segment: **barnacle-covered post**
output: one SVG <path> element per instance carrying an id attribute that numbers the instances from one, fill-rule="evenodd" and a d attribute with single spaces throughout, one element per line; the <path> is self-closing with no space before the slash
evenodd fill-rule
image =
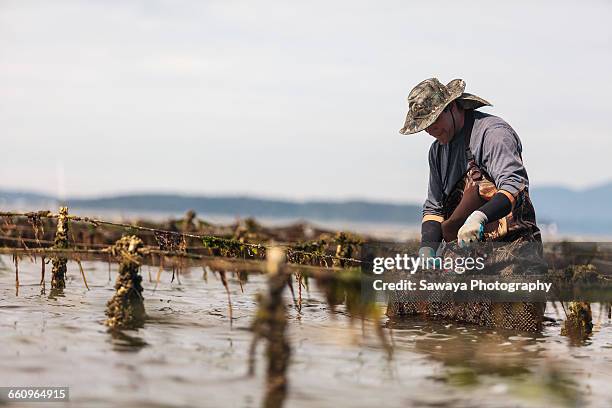
<path id="1" fill-rule="evenodd" d="M 590 304 L 587 302 L 574 301 L 569 303 L 567 314 L 561 333 L 562 335 L 567 336 L 574 342 L 580 342 L 586 340 L 591 335 L 593 327 L 592 318 L 592 314 Z"/>
<path id="2" fill-rule="evenodd" d="M 267 348 L 266 352 L 267 362 L 267 385 L 263 407 L 281 407 L 286 397 L 288 383 L 287 378 L 287 372 L 291 352 L 291 348 L 286 335 L 287 320 L 285 307 L 283 299 L 283 292 L 288 280 L 288 276 L 284 266 L 285 252 L 279 248 L 272 248 L 267 253 L 268 285 L 267 292 L 259 297 L 259 307 L 253 326 L 254 336 L 251 350 L 253 354 L 258 340 L 262 338 L 267 339 Z M 250 371 L 253 372 L 253 356 L 251 356 L 251 364 Z"/>
<path id="3" fill-rule="evenodd" d="M 69 230 L 68 219 L 68 207 L 60 207 L 55 236 L 54 245 L 54 249 L 68 249 L 68 234 Z M 51 289 L 65 289 L 65 280 L 67 268 L 67 258 L 60 256 L 56 256 L 52 258 L 52 270 Z"/>
<path id="4" fill-rule="evenodd" d="M 114 329 L 142 327 L 145 317 L 144 300 L 142 295 L 143 289 L 141 284 L 142 278 L 139 274 L 139 269 L 142 259 L 139 251 L 144 245 L 142 240 L 135 236 L 124 236 L 116 242 L 112 250 L 112 255 L 120 259 L 120 265 L 115 287 L 116 292 L 112 298 L 107 302 L 106 316 L 108 317 L 104 324 Z"/>

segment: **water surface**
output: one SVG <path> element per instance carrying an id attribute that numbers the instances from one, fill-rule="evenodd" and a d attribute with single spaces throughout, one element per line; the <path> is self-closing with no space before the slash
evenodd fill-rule
<path id="1" fill-rule="evenodd" d="M 256 375 L 247 377 L 248 350 L 251 339 L 249 328 L 256 308 L 254 294 L 265 287 L 264 276 L 252 276 L 242 292 L 237 280 L 230 279 L 234 321 L 230 327 L 226 294 L 220 281 L 211 274 L 205 282 L 201 269 L 194 269 L 171 282 L 171 273 L 165 272 L 156 291 L 147 267 L 143 267 L 145 306 L 149 318 L 143 328 L 112 335 L 103 327 L 105 304 L 113 293 L 116 264 L 109 282 L 107 263 L 83 263 L 91 291 L 85 288 L 77 265 L 69 262 L 69 277 L 64 295 L 51 297 L 40 289 L 40 267 L 23 258 L 20 264 L 20 289 L 16 297 L 14 269 L 2 269 L 0 275 L 0 386 L 70 386 L 70 402 L 65 406 L 212 407 L 259 407 L 265 392 L 265 344 L 258 348 Z M 594 304 L 595 333 L 590 339 L 580 344 L 572 344 L 560 334 L 560 325 L 548 324 L 540 334 L 528 334 L 414 319 L 383 323 L 394 347 L 393 357 L 389 359 L 369 322 L 351 321 L 340 306 L 332 312 L 312 282 L 309 292 L 304 292 L 302 314 L 289 308 L 289 335 L 293 350 L 289 374 L 289 390 L 285 407 L 370 407 L 380 405 L 388 407 L 424 406 L 435 407 L 491 407 L 612 406 L 612 323 L 599 313 L 599 306 Z M 560 318 L 549 304 L 547 315 Z M 12 265 L 10 257 L 2 257 L 5 266 Z M 287 292 L 287 306 L 293 303 Z M 48 406 L 59 407 L 63 403 L 53 403 Z M 37 408 L 48 404 L 32 403 Z"/>

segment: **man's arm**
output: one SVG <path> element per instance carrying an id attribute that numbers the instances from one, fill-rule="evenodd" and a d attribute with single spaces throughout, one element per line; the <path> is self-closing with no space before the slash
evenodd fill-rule
<path id="1" fill-rule="evenodd" d="M 429 152 L 429 167 L 430 171 L 427 198 L 423 206 L 423 216 L 421 230 L 421 247 L 431 249 L 427 255 L 431 252 L 435 253 L 442 239 L 442 231 L 441 224 L 444 220 L 443 213 L 443 188 L 440 175 L 439 173 L 434 146 L 432 145 Z"/>
<path id="2" fill-rule="evenodd" d="M 480 209 L 487 217 L 489 222 L 497 220 L 507 215 L 513 210 L 517 195 L 528 186 L 528 177 L 521 157 L 522 147 L 520 140 L 512 128 L 508 126 L 497 126 L 487 131 L 484 137 L 482 149 L 482 164 L 492 178 L 498 190 L 496 195 Z"/>
<path id="3" fill-rule="evenodd" d="M 489 201 L 469 216 L 460 230 L 458 236 L 460 243 L 465 244 L 482 238 L 485 224 L 501 219 L 511 212 L 515 204 L 517 195 L 528 186 L 527 174 L 522 162 L 521 153 L 522 147 L 519 139 L 515 132 L 509 127 L 503 126 L 497 126 L 487 131 L 484 137 L 482 148 L 481 164 L 493 179 L 498 191 Z"/>

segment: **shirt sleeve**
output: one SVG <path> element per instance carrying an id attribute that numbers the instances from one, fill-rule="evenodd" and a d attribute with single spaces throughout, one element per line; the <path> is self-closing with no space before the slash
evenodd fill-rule
<path id="1" fill-rule="evenodd" d="M 444 199 L 442 182 L 439 170 L 440 168 L 437 162 L 436 150 L 432 144 L 429 153 L 429 171 L 430 169 L 429 178 L 428 191 L 427 198 L 423 206 L 423 215 L 430 215 L 443 216 L 443 199 Z"/>
<path id="2" fill-rule="evenodd" d="M 521 156 L 522 150 L 522 146 L 517 134 L 510 127 L 502 126 L 498 126 L 488 130 L 484 136 L 481 163 L 493 180 L 498 190 L 504 190 L 515 196 L 528 186 L 528 177 Z"/>

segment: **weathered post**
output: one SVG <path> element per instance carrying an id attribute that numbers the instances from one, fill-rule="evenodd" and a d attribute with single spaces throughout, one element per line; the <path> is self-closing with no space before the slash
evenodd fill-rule
<path id="1" fill-rule="evenodd" d="M 283 292 L 288 280 L 288 276 L 284 266 L 285 252 L 279 248 L 272 248 L 267 253 L 268 285 L 267 292 L 259 297 L 259 308 L 253 325 L 254 337 L 251 349 L 250 371 L 253 372 L 253 356 L 257 342 L 262 338 L 267 340 L 266 356 L 267 360 L 267 386 L 263 407 L 280 408 L 286 397 L 288 385 L 287 374 L 291 352 L 291 348 L 286 335 L 287 320 L 285 307 L 283 299 Z"/>
<path id="2" fill-rule="evenodd" d="M 592 314 L 590 304 L 587 302 L 574 301 L 569 303 L 566 319 L 561 330 L 561 335 L 568 336 L 573 343 L 579 343 L 587 339 L 592 333 L 593 326 L 592 319 Z"/>
<path id="3" fill-rule="evenodd" d="M 57 224 L 54 245 L 54 249 L 68 249 L 68 207 L 60 207 L 59 215 L 57 220 Z M 67 268 L 67 259 L 59 255 L 52 257 L 52 272 L 51 289 L 57 289 L 61 290 L 65 288 L 65 280 Z"/>
<path id="4" fill-rule="evenodd" d="M 116 242 L 112 250 L 112 255 L 120 259 L 120 265 L 115 286 L 116 293 L 107 303 L 106 315 L 108 318 L 104 323 L 112 329 L 133 328 L 142 326 L 145 318 L 144 300 L 142 295 L 143 289 L 141 284 L 142 278 L 139 274 L 139 269 L 142 259 L 139 250 L 144 247 L 143 241 L 139 238 L 135 236 L 124 236 Z"/>

